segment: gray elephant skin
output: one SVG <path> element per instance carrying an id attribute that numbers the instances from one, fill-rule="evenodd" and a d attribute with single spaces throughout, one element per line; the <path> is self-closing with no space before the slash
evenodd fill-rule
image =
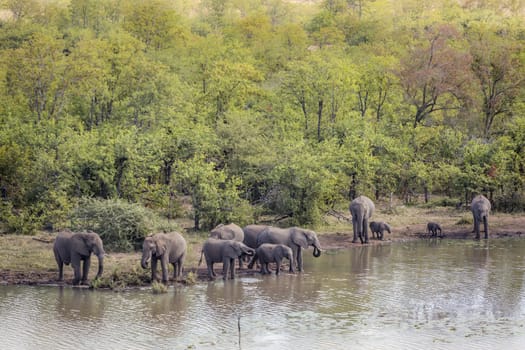
<path id="1" fill-rule="evenodd" d="M 90 267 L 90 259 L 92 252 L 98 259 L 98 271 L 95 278 L 99 278 L 103 272 L 103 261 L 105 253 L 103 247 L 103 243 L 99 235 L 92 231 L 80 232 L 63 231 L 58 233 L 53 246 L 53 251 L 59 270 L 58 280 L 63 281 L 63 266 L 71 264 L 74 271 L 73 285 L 78 285 L 79 283 L 86 284 Z M 81 262 L 83 262 L 82 271 L 81 270 Z"/>
<path id="2" fill-rule="evenodd" d="M 210 279 L 214 279 L 216 275 L 213 268 L 213 263 L 223 263 L 223 279 L 226 280 L 229 275 L 231 279 L 235 279 L 235 259 L 240 258 L 244 255 L 248 255 L 251 256 L 255 254 L 255 251 L 241 242 L 233 240 L 221 240 L 213 238 L 208 238 L 204 243 L 201 252 L 201 258 L 198 265 L 202 262 L 202 257 L 204 256 L 207 266 L 208 275 Z"/>
<path id="3" fill-rule="evenodd" d="M 371 221 L 369 225 L 370 229 L 372 233 L 372 236 L 377 235 L 377 239 L 382 240 L 383 240 L 384 235 L 385 230 L 386 231 L 391 234 L 391 229 L 389 225 L 387 223 L 380 221 L 382 222 Z"/>
<path id="4" fill-rule="evenodd" d="M 430 237 L 443 237 L 442 230 L 441 226 L 438 223 L 434 222 L 428 222 L 427 225 L 427 232 L 429 233 Z"/>
<path id="5" fill-rule="evenodd" d="M 233 223 L 231 223 L 226 225 L 222 224 L 217 225 L 215 228 L 210 231 L 210 235 L 209 237 L 218 239 L 227 240 L 233 240 L 238 241 L 243 243 L 245 236 L 243 229 L 239 226 Z M 242 268 L 242 262 L 243 258 L 239 257 L 239 268 Z"/>
<path id="6" fill-rule="evenodd" d="M 254 249 L 258 247 L 257 244 L 258 237 L 260 234 L 262 232 L 270 226 L 266 225 L 263 225 L 251 224 L 244 227 L 243 226 L 244 238 L 243 243 L 250 247 Z"/>
<path id="7" fill-rule="evenodd" d="M 213 238 L 225 240 L 235 240 L 243 243 L 244 237 L 244 232 L 242 228 L 234 223 L 231 223 L 226 225 L 220 224 L 210 231 L 210 237 Z"/>
<path id="8" fill-rule="evenodd" d="M 141 262 L 141 267 L 145 269 L 148 267 L 148 263 L 151 259 L 151 280 L 152 282 L 157 280 L 157 264 L 160 259 L 162 274 L 162 282 L 167 284 L 168 280 L 168 264 L 172 264 L 174 272 L 173 277 L 176 282 L 182 275 L 184 262 L 187 250 L 187 244 L 185 239 L 179 232 L 172 232 L 170 233 L 157 233 L 146 237 L 143 243 L 143 250 Z"/>
<path id="9" fill-rule="evenodd" d="M 243 227 L 244 237 L 243 243 L 249 247 L 255 249 L 258 247 L 257 243 L 258 237 L 262 231 L 266 229 L 271 226 L 265 225 L 251 224 Z M 248 268 L 253 268 L 254 263 L 257 261 L 253 257 L 251 261 L 248 265 Z M 242 265 L 239 266 L 242 267 Z"/>
<path id="10" fill-rule="evenodd" d="M 258 246 L 259 246 L 265 243 L 279 244 L 283 244 L 291 248 L 293 255 L 292 261 L 290 263 L 290 272 L 295 272 L 295 268 L 296 266 L 298 271 L 303 271 L 302 249 L 307 249 L 309 245 L 314 247 L 313 253 L 314 257 L 320 257 L 322 250 L 318 238 L 315 232 L 313 231 L 298 227 L 285 228 L 269 227 L 258 235 Z"/>
<path id="11" fill-rule="evenodd" d="M 476 234 L 476 239 L 480 239 L 480 225 L 483 221 L 485 235 L 484 236 L 485 239 L 488 239 L 489 232 L 488 223 L 489 215 L 491 208 L 491 204 L 489 200 L 485 196 L 481 195 L 477 195 L 471 202 L 471 210 L 473 215 L 474 225 L 474 231 Z"/>
<path id="12" fill-rule="evenodd" d="M 352 216 L 353 234 L 354 234 L 352 243 L 357 243 L 358 236 L 362 244 L 369 242 L 368 231 L 368 222 L 370 218 L 373 214 L 375 210 L 375 206 L 371 199 L 365 196 L 360 196 L 351 201 L 349 209 Z"/>
<path id="13" fill-rule="evenodd" d="M 260 272 L 263 274 L 271 274 L 269 267 L 269 263 L 276 263 L 276 275 L 279 274 L 282 261 L 285 258 L 287 258 L 291 264 L 293 257 L 293 253 L 290 247 L 283 244 L 276 244 L 264 243 L 257 248 L 255 252 L 254 259 L 258 259 L 261 266 Z"/>

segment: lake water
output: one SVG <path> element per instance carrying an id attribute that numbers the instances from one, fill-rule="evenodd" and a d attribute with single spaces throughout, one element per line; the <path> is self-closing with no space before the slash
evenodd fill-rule
<path id="1" fill-rule="evenodd" d="M 319 258 L 312 258 L 310 249 L 305 259 L 305 273 L 244 277 L 225 282 L 221 280 L 189 286 L 172 286 L 166 294 L 154 294 L 148 289 L 117 293 L 64 287 L 0 286 L 0 349 L 7 349 L 244 349 L 458 349 L 524 349 L 525 342 L 525 239 L 502 239 L 482 241 L 444 239 L 361 247 L 325 253 Z"/>

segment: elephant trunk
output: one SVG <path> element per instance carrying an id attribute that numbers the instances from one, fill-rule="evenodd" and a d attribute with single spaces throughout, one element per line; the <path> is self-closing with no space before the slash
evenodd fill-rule
<path id="1" fill-rule="evenodd" d="M 141 267 L 144 269 L 148 268 L 148 263 L 151 257 L 151 253 L 145 251 L 143 254 L 141 261 Z"/>
<path id="2" fill-rule="evenodd" d="M 95 278 L 99 278 L 102 274 L 104 269 L 104 264 L 103 262 L 104 258 L 104 254 L 100 254 L 99 256 L 98 254 L 98 270 L 97 274 Z"/>
<path id="3" fill-rule="evenodd" d="M 315 245 L 314 246 L 313 256 L 317 258 L 318 257 L 321 255 L 321 248 L 319 246 Z"/>

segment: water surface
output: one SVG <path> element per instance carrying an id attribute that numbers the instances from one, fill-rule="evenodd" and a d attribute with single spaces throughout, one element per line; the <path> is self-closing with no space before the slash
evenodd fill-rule
<path id="1" fill-rule="evenodd" d="M 234 281 L 217 281 L 189 286 L 170 287 L 168 294 L 156 295 L 147 290 L 119 293 L 70 288 L 18 286 L 0 286 L 0 349 L 100 349 L 287 349 L 291 346 L 304 349 L 522 349 L 525 342 L 525 239 L 499 239 L 490 241 L 440 240 L 367 246 L 325 253 L 318 259 L 312 258 L 310 249 L 305 260 L 305 273 L 292 275 L 242 277 Z"/>

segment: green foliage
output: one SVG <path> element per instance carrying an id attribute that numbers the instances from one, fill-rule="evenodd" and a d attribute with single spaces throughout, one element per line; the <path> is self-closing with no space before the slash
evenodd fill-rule
<path id="1" fill-rule="evenodd" d="M 177 229 L 174 225 L 163 221 L 152 211 L 138 204 L 129 203 L 121 200 L 100 200 L 89 198 L 84 198 L 79 201 L 78 205 L 74 210 L 71 216 L 72 228 L 82 230 L 91 230 L 99 234 L 104 243 L 104 246 L 110 251 L 123 251 L 125 252 L 140 248 L 144 237 L 153 232 L 166 231 L 166 232 Z"/>
<path id="2" fill-rule="evenodd" d="M 287 1 L 172 1 L 104 0 L 38 1 L 3 1 L 0 24 L 0 222 L 4 231 L 24 233 L 67 227 L 70 212 L 79 226 L 83 225 L 78 213 L 86 213 L 85 225 L 104 232 L 114 249 L 130 250 L 149 230 L 158 229 L 159 214 L 170 219 L 193 218 L 195 229 L 207 229 L 224 222 L 250 223 L 262 215 L 289 219 L 285 223 L 316 226 L 328 209 L 347 207 L 349 199 L 361 194 L 380 199 L 394 195 L 408 203 L 435 196 L 467 199 L 474 193 L 486 193 L 493 199 L 495 210 L 515 211 L 523 209 L 525 186 L 525 98 L 525 72 L 523 4 L 428 2 L 405 0 L 291 2 Z"/>

